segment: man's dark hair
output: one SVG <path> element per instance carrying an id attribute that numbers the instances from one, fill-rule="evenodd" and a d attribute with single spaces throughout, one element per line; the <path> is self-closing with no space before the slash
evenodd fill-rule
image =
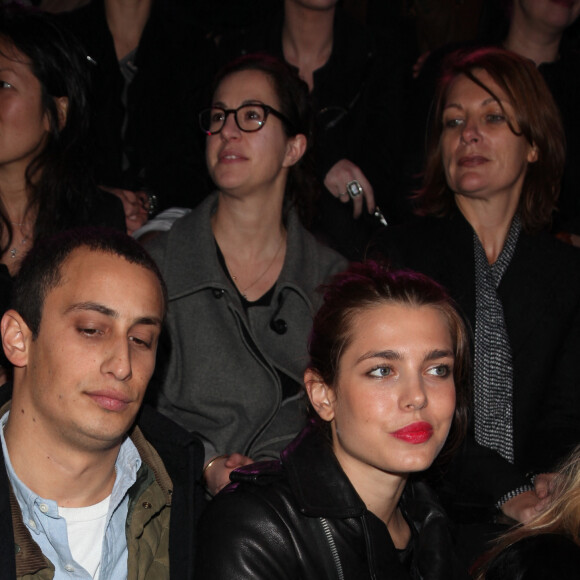
<path id="1" fill-rule="evenodd" d="M 141 266 L 155 274 L 162 288 L 165 309 L 167 304 L 167 290 L 161 274 L 154 261 L 139 243 L 124 233 L 107 228 L 85 227 L 66 231 L 43 240 L 41 244 L 36 244 L 24 259 L 14 284 L 12 306 L 22 317 L 32 332 L 34 339 L 38 335 L 45 299 L 49 292 L 62 283 L 61 266 L 75 249 L 86 248 L 91 251 L 115 255 L 123 258 L 129 262 Z"/>

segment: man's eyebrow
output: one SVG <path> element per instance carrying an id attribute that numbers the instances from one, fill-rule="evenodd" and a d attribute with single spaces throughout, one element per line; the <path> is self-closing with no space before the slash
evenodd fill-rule
<path id="1" fill-rule="evenodd" d="M 101 304 L 93 302 L 80 302 L 72 305 L 66 309 L 65 313 L 80 311 L 94 311 L 113 318 L 119 318 L 119 313 L 112 309 Z"/>
<path id="2" fill-rule="evenodd" d="M 71 305 L 65 312 L 67 314 L 71 312 L 84 311 L 90 311 L 97 312 L 106 316 L 116 319 L 120 316 L 118 312 L 102 304 L 93 302 L 83 302 Z M 162 326 L 162 319 L 154 316 L 144 316 L 138 318 L 133 322 L 133 326 L 138 325 Z"/>

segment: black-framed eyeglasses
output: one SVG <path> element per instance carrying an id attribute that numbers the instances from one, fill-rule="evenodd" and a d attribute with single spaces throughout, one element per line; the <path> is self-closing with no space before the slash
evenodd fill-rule
<path id="1" fill-rule="evenodd" d="M 224 126 L 229 115 L 233 113 L 236 124 L 241 131 L 246 132 L 254 132 L 260 130 L 265 124 L 267 119 L 270 114 L 274 115 L 292 129 L 293 125 L 287 117 L 270 106 L 263 104 L 247 104 L 241 106 L 236 109 L 225 109 L 221 107 L 213 107 L 202 110 L 199 115 L 199 123 L 202 130 L 208 135 L 214 135 L 220 133 Z"/>

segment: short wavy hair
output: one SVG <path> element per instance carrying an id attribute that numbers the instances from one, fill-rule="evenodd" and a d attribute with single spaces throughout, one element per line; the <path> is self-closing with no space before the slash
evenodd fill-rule
<path id="1" fill-rule="evenodd" d="M 476 76 L 477 71 L 485 71 L 505 93 L 513 105 L 518 132 L 510 123 L 510 128 L 514 134 L 523 136 L 529 144 L 535 146 L 538 154 L 537 161 L 528 165 L 519 202 L 519 210 L 523 228 L 528 232 L 538 231 L 550 225 L 559 193 L 565 158 L 565 135 L 559 111 L 548 88 L 533 62 L 514 53 L 500 48 L 489 47 L 480 49 L 461 50 L 451 54 L 444 62 L 442 74 L 433 103 L 431 128 L 427 143 L 427 154 L 422 188 L 415 194 L 416 214 L 445 216 L 455 207 L 454 196 L 447 183 L 442 161 L 441 138 L 443 130 L 443 112 L 450 87 L 457 77 L 464 75 L 486 91 L 499 102 L 498 96 Z"/>

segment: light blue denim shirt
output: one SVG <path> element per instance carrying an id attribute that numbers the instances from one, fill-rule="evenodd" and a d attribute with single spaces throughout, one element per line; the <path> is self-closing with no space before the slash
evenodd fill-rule
<path id="1" fill-rule="evenodd" d="M 6 469 L 11 484 L 22 513 L 24 523 L 43 553 L 55 566 L 55 580 L 92 580 L 91 575 L 73 559 L 69 546 L 66 522 L 58 513 L 58 507 L 55 501 L 42 498 L 27 488 L 16 475 L 11 464 L 4 437 L 4 428 L 9 415 L 9 410 L 0 418 L 0 436 Z M 122 444 L 115 464 L 116 478 L 113 488 L 107 518 L 103 543 L 99 579 L 104 580 L 123 580 L 127 578 L 127 560 L 128 554 L 125 527 L 128 510 L 128 490 L 135 483 L 137 474 L 141 464 L 141 459 L 135 445 L 127 438 Z"/>

